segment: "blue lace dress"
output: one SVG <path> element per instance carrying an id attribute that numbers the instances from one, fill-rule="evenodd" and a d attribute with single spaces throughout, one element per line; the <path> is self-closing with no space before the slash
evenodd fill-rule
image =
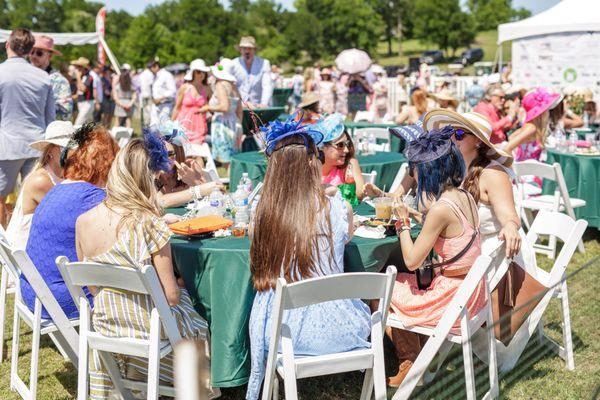
<path id="1" fill-rule="evenodd" d="M 366 304 L 357 298 L 352 300 L 341 300 L 317 304 L 284 312 L 282 321 L 290 327 L 292 334 L 295 355 L 321 355 L 371 347 L 367 339 L 370 334 L 370 311 Z M 249 323 L 249 328 L 251 347 L 251 371 L 246 398 L 252 400 L 258 399 L 265 371 L 272 323 L 272 310 L 275 297 L 275 290 L 258 292 L 255 297 Z M 348 238 L 348 225 L 346 204 L 339 195 L 330 199 L 330 214 L 334 259 L 330 260 L 329 247 L 325 238 L 319 243 L 322 275 L 344 273 L 343 259 L 345 243 Z M 324 222 L 325 218 L 319 220 Z"/>
<path id="2" fill-rule="evenodd" d="M 224 113 L 218 112 L 214 114 L 211 123 L 211 133 L 212 155 L 214 160 L 225 163 L 229 163 L 232 156 L 236 153 L 240 143 L 236 143 L 241 139 L 237 137 L 236 129 L 237 117 L 236 112 L 240 99 L 228 93 L 229 103 L 229 109 Z M 218 103 L 217 97 L 213 95 L 209 104 L 214 105 Z"/>
<path id="3" fill-rule="evenodd" d="M 77 261 L 75 238 L 75 224 L 78 217 L 101 202 L 105 196 L 105 191 L 87 182 L 64 182 L 55 186 L 47 193 L 34 212 L 26 251 L 56 299 L 68 318 L 76 318 L 79 314 L 77 308 L 66 286 L 55 261 L 58 256 L 64 255 L 71 261 Z M 35 293 L 25 277 L 21 274 L 20 283 L 23 299 L 30 310 L 34 311 L 35 299 Z M 49 313 L 43 309 L 41 318 L 50 319 Z M 93 297 L 86 292 L 91 303 Z"/>

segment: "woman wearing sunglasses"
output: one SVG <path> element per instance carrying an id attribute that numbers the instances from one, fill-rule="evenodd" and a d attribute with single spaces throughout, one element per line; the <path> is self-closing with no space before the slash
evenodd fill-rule
<path id="1" fill-rule="evenodd" d="M 353 143 L 349 135 L 345 130 L 342 118 L 340 114 L 333 114 L 314 126 L 314 128 L 323 134 L 324 139 L 321 145 L 322 179 L 322 183 L 331 187 L 336 187 L 340 190 L 342 197 L 346 200 L 353 206 L 357 206 L 363 197 L 364 189 L 364 182 L 361 169 L 355 155 L 355 151 Z M 326 189 L 327 194 L 331 194 L 331 189 Z"/>

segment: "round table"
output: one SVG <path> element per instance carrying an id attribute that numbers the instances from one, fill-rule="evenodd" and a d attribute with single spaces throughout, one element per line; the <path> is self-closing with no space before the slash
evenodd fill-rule
<path id="1" fill-rule="evenodd" d="M 208 322 L 211 334 L 211 384 L 216 387 L 229 387 L 240 386 L 248 382 L 250 371 L 250 343 L 248 333 L 248 324 L 255 292 L 252 285 L 249 264 L 250 241 L 247 237 L 241 238 L 230 237 L 195 240 L 188 240 L 180 236 L 174 236 L 171 242 L 172 256 L 176 270 L 183 279 L 196 309 Z M 355 237 L 346 246 L 344 257 L 345 272 L 380 271 L 386 263 L 393 250 L 399 248 L 397 237 L 387 237 L 383 239 L 370 239 Z M 374 209 L 363 202 L 355 210 L 362 215 L 374 215 Z M 166 210 L 173 213 L 184 214 L 184 208 Z M 414 228 L 413 235 L 418 234 L 418 228 Z"/>
<path id="2" fill-rule="evenodd" d="M 590 226 L 600 229 L 600 156 L 589 156 L 559 152 L 548 148 L 546 162 L 551 164 L 556 162 L 561 165 L 567 188 L 570 197 L 579 198 L 586 201 L 586 206 L 574 209 L 577 217 L 588 221 Z M 554 194 L 555 186 L 554 182 L 544 181 L 543 190 L 543 194 Z"/>
<path id="3" fill-rule="evenodd" d="M 357 156 L 361 168 L 364 173 L 368 173 L 372 171 L 377 171 L 376 185 L 382 189 L 384 185 L 389 190 L 400 167 L 406 160 L 403 154 L 392 152 L 378 152 L 375 154 L 366 156 L 362 155 Z M 250 178 L 255 184 L 260 181 L 263 181 L 266 171 L 267 164 L 265 154 L 258 152 L 247 152 L 245 153 L 239 153 L 232 156 L 230 167 L 230 181 L 231 189 L 235 191 L 235 187 L 242 177 L 242 173 L 247 172 Z"/>

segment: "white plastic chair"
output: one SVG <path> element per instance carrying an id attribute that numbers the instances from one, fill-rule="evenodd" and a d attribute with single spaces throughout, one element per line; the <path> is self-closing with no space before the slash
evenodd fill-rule
<path id="1" fill-rule="evenodd" d="M 374 119 L 375 116 L 373 112 L 369 111 L 357 111 L 354 118 L 354 122 L 368 122 L 372 123 Z"/>
<path id="2" fill-rule="evenodd" d="M 390 146 L 390 142 L 391 140 L 389 131 L 387 128 L 375 127 L 368 127 L 364 128 L 358 128 L 354 130 L 354 137 L 368 137 L 372 134 L 376 140 L 382 140 L 386 143 L 378 144 L 376 148 L 377 151 L 385 151 L 389 152 L 391 147 Z"/>
<path id="3" fill-rule="evenodd" d="M 532 211 L 536 211 L 543 210 L 564 212 L 574 220 L 576 219 L 574 208 L 584 207 L 587 201 L 576 198 L 570 198 L 560 164 L 556 163 L 551 165 L 532 160 L 529 160 L 521 162 L 517 162 L 513 165 L 520 182 L 524 176 L 536 176 L 540 178 L 547 179 L 556 183 L 556 189 L 554 195 L 544 195 L 528 197 L 526 191 L 526 185 L 523 183 L 518 183 L 518 190 L 520 198 L 521 215 L 526 225 L 529 226 L 532 220 Z M 551 235 L 548 239 L 548 245 L 543 245 L 538 243 L 534 243 L 534 248 L 538 253 L 545 254 L 552 259 L 555 257 L 556 249 L 556 237 Z M 585 252 L 583 241 L 579 241 L 578 248 L 581 253 Z"/>
<path id="4" fill-rule="evenodd" d="M 139 269 L 88 262 L 69 262 L 65 256 L 57 257 L 56 263 L 73 298 L 79 306 L 80 316 L 79 346 L 80 354 L 78 369 L 78 400 L 88 399 L 89 380 L 88 372 L 89 348 L 103 357 L 104 365 L 111 376 L 121 376 L 111 353 L 148 358 L 148 383 L 144 383 L 123 378 L 113 383 L 124 397 L 129 397 L 129 390 L 141 390 L 147 392 L 147 399 L 158 399 L 159 395 L 175 397 L 175 388 L 159 384 L 160 359 L 171 353 L 175 344 L 182 340 L 175 318 L 171 311 L 154 267 L 148 264 Z M 148 295 L 152 298 L 154 306 L 150 314 L 150 336 L 148 340 L 131 338 L 119 338 L 107 337 L 93 331 L 90 316 L 90 304 L 82 289 L 85 286 L 92 286 L 118 289 Z M 208 327 L 206 323 L 199 334 L 202 339 L 208 340 Z M 161 328 L 167 336 L 167 340 L 161 340 Z M 111 360 L 107 365 L 106 360 Z"/>
<path id="5" fill-rule="evenodd" d="M 282 278 L 278 278 L 274 306 L 268 357 L 262 394 L 262 400 L 278 399 L 278 390 L 277 373 L 284 381 L 286 400 L 297 400 L 297 379 L 366 369 L 361 396 L 362 400 L 369 399 L 374 388 L 376 400 L 386 399 L 386 390 L 383 348 L 383 337 L 388 310 L 397 269 L 390 265 L 385 274 L 375 273 L 346 273 L 321 277 L 289 284 Z M 371 315 L 371 348 L 317 356 L 295 357 L 290 329 L 282 320 L 284 311 L 329 301 L 354 298 L 380 300 L 378 310 Z M 282 354 L 277 354 L 281 344 Z"/>
<path id="6" fill-rule="evenodd" d="M 0 238 L 0 255 L 5 267 L 16 279 L 11 362 L 10 385 L 12 390 L 16 390 L 23 399 L 36 399 L 37 393 L 39 355 L 40 345 L 40 336 L 46 334 L 51 338 L 64 358 L 77 365 L 78 359 L 78 335 L 74 328 L 78 323 L 77 319 L 69 320 L 58 303 L 29 257 L 23 250 L 12 250 L 6 241 Z M 31 358 L 29 388 L 18 375 L 19 342 L 20 336 L 20 320 L 25 322 L 32 330 Z M 18 282 L 20 273 L 24 275 L 36 294 L 34 312 L 31 312 L 22 299 Z M 41 319 L 42 307 L 46 309 L 52 319 Z"/>
<path id="7" fill-rule="evenodd" d="M 538 235 L 553 235 L 560 239 L 564 244 L 550 272 L 545 271 L 537 266 L 534 259 L 526 264 L 524 268 L 530 275 L 548 289 L 539 302 L 515 334 L 507 346 L 496 340 L 496 347 L 504 360 L 499 368 L 501 372 L 509 371 L 516 365 L 529 340 L 536 330 L 540 341 L 554 350 L 566 361 L 566 365 L 569 370 L 574 370 L 573 344 L 572 346 L 570 314 L 566 277 L 566 269 L 569 264 L 578 244 L 582 237 L 588 224 L 585 220 L 574 220 L 567 215 L 557 212 L 540 211 L 533 222 L 527 234 L 527 243 L 535 243 Z M 563 337 L 563 347 L 545 335 L 543 329 L 543 315 L 553 297 L 561 300 L 561 309 Z"/>
<path id="8" fill-rule="evenodd" d="M 0 364 L 3 360 L 3 355 L 4 335 L 6 312 L 6 301 L 7 295 L 14 294 L 15 292 L 15 287 L 8 287 L 10 279 L 15 285 L 18 284 L 18 276 L 14 276 L 9 268 L 5 264 L 4 258 L 0 256 L 1 275 L 0 282 Z M 0 240 L 4 240 L 7 244 L 6 232 L 0 224 Z"/>
<path id="9" fill-rule="evenodd" d="M 404 178 L 408 171 L 408 163 L 403 163 L 400 167 L 389 190 L 390 193 L 394 193 L 400 186 Z"/>
<path id="10" fill-rule="evenodd" d="M 362 175 L 365 184 L 369 183 L 374 184 L 376 183 L 377 175 L 377 171 L 374 170 L 368 173 L 363 172 Z"/>
<path id="11" fill-rule="evenodd" d="M 133 128 L 129 128 L 125 127 L 115 126 L 110 131 L 111 135 L 117 142 L 121 148 L 125 146 L 129 141 L 132 137 L 134 131 Z"/>
<path id="12" fill-rule="evenodd" d="M 494 276 L 490 256 L 480 255 L 469 271 L 435 328 L 416 326 L 407 327 L 392 313 L 388 318 L 388 326 L 428 336 L 429 338 L 401 384 L 394 395 L 392 400 L 408 399 L 420 379 L 428 372 L 428 368 L 435 356 L 439 351 L 438 369 L 454 343 L 462 345 L 466 386 L 466 398 L 472 400 L 476 398 L 474 365 L 473 360 L 471 337 L 485 322 L 487 326 L 493 326 L 492 308 L 490 302 L 488 301 L 483 309 L 470 319 L 467 312 L 467 303 L 483 279 L 486 281 L 486 293 L 489 300 L 489 280 Z M 493 343 L 494 336 L 493 329 L 488 329 L 487 335 L 489 362 L 489 373 L 490 389 L 484 398 L 497 397 L 499 392 L 495 347 Z M 460 319 L 461 326 L 459 334 L 450 333 L 456 319 Z"/>

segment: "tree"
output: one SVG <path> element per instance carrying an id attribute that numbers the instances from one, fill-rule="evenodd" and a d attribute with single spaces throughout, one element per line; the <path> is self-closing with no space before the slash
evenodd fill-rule
<path id="1" fill-rule="evenodd" d="M 415 36 L 422 40 L 436 45 L 441 49 L 446 51 L 450 48 L 454 53 L 458 47 L 469 46 L 473 41 L 476 33 L 472 17 L 461 10 L 459 0 L 420 0 L 415 4 L 414 21 Z"/>
<path id="2" fill-rule="evenodd" d="M 376 13 L 380 16 L 384 23 L 384 36 L 387 43 L 387 55 L 392 56 L 392 42 L 395 37 L 397 37 L 398 42 L 401 42 L 403 35 L 410 33 L 412 29 L 412 4 L 410 0 L 371 0 L 372 6 Z M 399 44 L 399 52 L 401 48 Z"/>
<path id="3" fill-rule="evenodd" d="M 468 7 L 476 22 L 476 30 L 486 30 L 497 29 L 497 25 L 504 23 L 529 17 L 531 13 L 530 11 L 523 8 L 516 10 L 512 8 L 512 0 L 468 0 Z"/>

